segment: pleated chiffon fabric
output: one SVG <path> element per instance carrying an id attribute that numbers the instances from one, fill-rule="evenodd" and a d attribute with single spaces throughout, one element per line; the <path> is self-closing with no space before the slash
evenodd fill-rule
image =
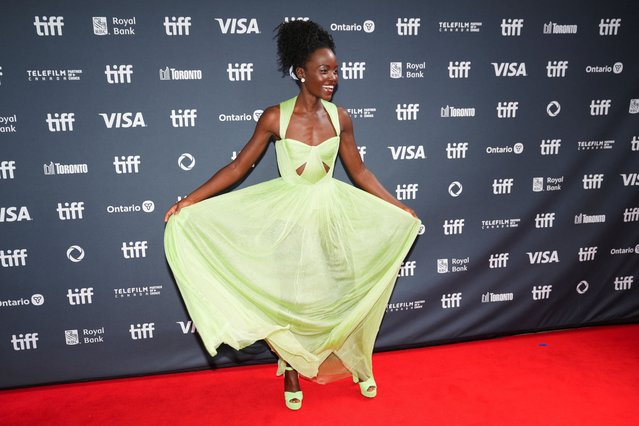
<path id="1" fill-rule="evenodd" d="M 337 134 L 314 147 L 284 136 L 297 98 L 293 98 L 280 104 L 280 139 L 275 143 L 278 166 L 281 177 L 211 198 L 182 209 L 178 215 L 171 216 L 165 229 L 165 253 L 188 311 L 206 348 L 212 356 L 223 342 L 238 350 L 264 338 L 281 360 L 288 363 L 304 377 L 324 383 L 348 376 L 351 372 L 364 379 L 372 376 L 371 357 L 376 336 L 402 262 L 417 236 L 420 221 L 401 209 L 332 176 L 340 142 L 338 113 L 335 104 L 322 101 Z M 279 362 L 278 374 L 283 374 L 283 362 Z"/>

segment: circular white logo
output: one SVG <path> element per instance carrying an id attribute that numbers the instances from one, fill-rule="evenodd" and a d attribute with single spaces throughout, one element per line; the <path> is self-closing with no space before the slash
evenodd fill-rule
<path id="1" fill-rule="evenodd" d="M 552 101 L 548 104 L 547 108 L 547 112 L 549 116 L 554 117 L 558 115 L 561 109 L 560 105 L 558 101 Z"/>
<path id="2" fill-rule="evenodd" d="M 638 243 L 635 247 L 635 253 L 638 254 L 639 254 L 639 245 Z"/>
<path id="3" fill-rule="evenodd" d="M 374 32 L 375 28 L 375 24 L 374 21 L 370 20 L 366 20 L 363 24 L 363 28 L 364 32 L 369 33 L 370 33 Z"/>
<path id="4" fill-rule="evenodd" d="M 258 109 L 253 112 L 253 120 L 257 122 L 260 118 L 263 113 L 263 110 L 259 109 Z"/>
<path id="5" fill-rule="evenodd" d="M 424 224 L 420 224 L 419 231 L 418 230 L 418 235 L 423 235 L 425 232 L 425 226 Z"/>
<path id="6" fill-rule="evenodd" d="M 461 183 L 457 181 L 453 181 L 449 186 L 448 190 L 449 194 L 453 197 L 457 197 L 462 193 L 463 189 L 463 187 Z"/>
<path id="7" fill-rule="evenodd" d="M 76 245 L 71 245 L 68 249 L 66 253 L 68 259 L 73 262 L 79 262 L 83 260 L 85 255 L 84 251 L 81 247 Z"/>
<path id="8" fill-rule="evenodd" d="M 142 207 L 143 211 L 149 213 L 154 211 L 155 207 L 154 202 L 150 200 L 147 200 L 142 203 Z"/>
<path id="9" fill-rule="evenodd" d="M 583 294 L 587 292 L 589 288 L 589 284 L 587 281 L 583 280 L 577 285 L 576 290 L 579 294 Z"/>
<path id="10" fill-rule="evenodd" d="M 521 143 L 516 143 L 513 148 L 514 148 L 514 153 L 516 154 L 520 154 L 522 153 L 524 149 L 524 145 Z"/>
<path id="11" fill-rule="evenodd" d="M 623 63 L 619 62 L 616 62 L 613 66 L 613 72 L 616 74 L 620 74 L 623 70 Z"/>
<path id="12" fill-rule="evenodd" d="M 31 298 L 31 303 L 35 306 L 40 306 L 44 304 L 44 296 L 41 294 L 33 294 Z"/>
<path id="13" fill-rule="evenodd" d="M 194 166 L 195 164 L 195 160 L 193 156 L 191 154 L 187 153 L 183 153 L 179 158 L 178 160 L 178 164 L 181 169 L 186 171 L 190 171 Z M 186 163 L 185 160 L 189 160 Z"/>

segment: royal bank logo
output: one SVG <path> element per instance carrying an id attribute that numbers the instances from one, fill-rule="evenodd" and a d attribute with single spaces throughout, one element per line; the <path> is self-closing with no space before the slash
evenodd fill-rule
<path id="1" fill-rule="evenodd" d="M 398 184 L 396 187 L 396 198 L 399 200 L 412 200 L 416 199 L 417 193 L 419 188 L 419 184 L 415 183 L 411 183 L 409 184 Z"/>
<path id="2" fill-rule="evenodd" d="M 543 24 L 543 34 L 563 34 L 561 35 L 570 34 L 577 34 L 578 29 L 578 25 L 574 24 L 559 24 L 551 21 Z"/>
<path id="3" fill-rule="evenodd" d="M 64 16 L 35 16 L 33 24 L 37 35 L 42 37 L 43 36 L 63 36 Z"/>
<path id="4" fill-rule="evenodd" d="M 629 105 L 629 113 L 631 114 L 635 114 L 639 113 L 639 98 L 635 98 L 637 99 L 631 99 Z"/>
<path id="5" fill-rule="evenodd" d="M 173 16 L 171 17 L 165 16 L 163 25 L 167 36 L 190 36 L 191 21 L 191 17 L 177 17 Z"/>
<path id="6" fill-rule="evenodd" d="M 80 174 L 84 174 L 88 173 L 88 165 L 84 163 L 76 164 L 64 164 L 51 162 L 48 164 L 43 164 L 43 171 L 44 175 L 57 175 Z"/>
<path id="7" fill-rule="evenodd" d="M 83 219 L 84 202 L 80 201 L 70 202 L 58 203 L 56 211 L 58 212 L 58 216 L 59 220 L 79 220 Z"/>
<path id="8" fill-rule="evenodd" d="M 619 277 L 615 277 L 614 283 L 614 287 L 615 291 L 622 291 L 631 290 L 634 279 L 634 276 L 617 276 Z"/>
<path id="9" fill-rule="evenodd" d="M 439 32 L 449 32 L 453 33 L 466 32 L 470 32 L 475 33 L 480 32 L 483 22 L 455 21 L 440 21 L 438 24 L 439 28 Z"/>
<path id="10" fill-rule="evenodd" d="M 346 80 L 363 79 L 364 77 L 364 72 L 366 69 L 366 62 L 360 61 L 362 62 L 342 62 L 341 68 L 342 74 L 342 78 Z"/>
<path id="11" fill-rule="evenodd" d="M 533 286 L 531 293 L 532 293 L 532 299 L 536 301 L 541 300 L 548 300 L 552 291 L 552 285 L 541 285 L 537 286 Z"/>
<path id="12" fill-rule="evenodd" d="M 524 62 L 502 62 L 500 63 L 494 62 L 490 64 L 492 64 L 496 77 L 523 77 L 527 76 L 526 65 Z"/>
<path id="13" fill-rule="evenodd" d="M 75 113 L 48 113 L 45 122 L 47 123 L 47 127 L 50 132 L 70 132 L 74 130 L 73 125 L 75 121 Z"/>
<path id="14" fill-rule="evenodd" d="M 497 195 L 512 194 L 512 189 L 514 185 L 514 178 L 499 178 L 493 180 L 492 186 L 492 190 L 493 194 Z"/>
<path id="15" fill-rule="evenodd" d="M 397 277 L 406 277 L 411 276 L 411 277 L 415 275 L 416 265 L 416 261 L 404 261 L 400 267 Z"/>
<path id="16" fill-rule="evenodd" d="M 555 219 L 555 215 L 554 211 L 549 213 L 538 213 L 534 219 L 535 227 L 536 229 L 545 228 L 552 228 L 554 224 Z"/>
<path id="17" fill-rule="evenodd" d="M 635 207 L 631 208 L 627 208 L 624 210 L 623 217 L 623 222 L 627 223 L 630 222 L 635 222 L 639 221 L 639 207 Z"/>
<path id="18" fill-rule="evenodd" d="M 8 299 L 0 300 L 0 308 L 10 307 L 8 308 L 27 306 L 42 306 L 45 302 L 45 297 L 41 294 L 33 294 L 30 298 Z"/>
<path id="19" fill-rule="evenodd" d="M 106 207 L 106 211 L 110 214 L 125 213 L 136 213 L 140 212 L 149 213 L 153 212 L 155 210 L 155 206 L 154 202 L 150 200 L 146 200 L 140 204 L 120 205 L 110 205 Z"/>
<path id="20" fill-rule="evenodd" d="M 518 18 L 503 18 L 501 24 L 501 36 L 520 36 L 524 25 L 524 19 Z"/>
<path id="21" fill-rule="evenodd" d="M 139 173 L 139 167 L 141 163 L 141 156 L 137 155 L 130 155 L 126 156 L 115 156 L 113 163 L 116 174 L 135 174 Z"/>
<path id="22" fill-rule="evenodd" d="M 256 109 L 253 113 L 238 113 L 240 114 L 234 113 L 228 114 L 222 113 L 218 115 L 218 120 L 221 122 L 244 122 L 251 121 L 257 122 L 261 116 L 264 111 L 260 109 Z"/>
<path id="23" fill-rule="evenodd" d="M 559 150 L 561 146 L 561 139 L 543 139 L 540 144 L 540 154 L 545 156 L 546 155 L 559 155 Z"/>
<path id="24" fill-rule="evenodd" d="M 592 246 L 590 247 L 580 247 L 578 253 L 578 258 L 579 262 L 585 262 L 594 261 L 598 248 L 597 246 Z"/>
<path id="25" fill-rule="evenodd" d="M 10 116 L 0 116 L 0 134 L 7 133 L 17 133 L 16 125 L 17 121 L 17 116 L 18 115 L 14 114 Z"/>
<path id="26" fill-rule="evenodd" d="M 400 160 L 407 160 L 426 159 L 423 145 L 402 145 L 398 146 L 388 146 L 389 151 L 390 149 L 392 159 L 395 161 Z"/>
<path id="27" fill-rule="evenodd" d="M 98 113 L 103 119 L 105 125 L 107 129 L 120 128 L 124 128 L 147 127 L 142 112 L 119 112 L 115 113 Z"/>
<path id="28" fill-rule="evenodd" d="M 417 114 L 419 110 L 420 105 L 416 103 L 414 104 L 397 104 L 395 109 L 396 115 L 396 119 L 399 121 L 410 121 L 417 120 Z"/>
<path id="29" fill-rule="evenodd" d="M 460 291 L 459 293 L 455 293 L 443 294 L 441 300 L 443 309 L 459 308 L 461 303 L 462 298 L 462 294 Z"/>
<path id="30" fill-rule="evenodd" d="M 562 185 L 564 181 L 564 176 L 559 177 L 533 177 L 532 186 L 533 192 L 554 191 L 558 191 L 562 189 Z"/>
<path id="31" fill-rule="evenodd" d="M 523 143 L 516 143 L 511 146 L 510 145 L 504 146 L 490 146 L 486 147 L 486 154 L 511 154 L 513 153 L 517 155 L 523 153 L 524 147 Z"/>
<path id="32" fill-rule="evenodd" d="M 180 70 L 173 68 L 169 68 L 168 66 L 163 69 L 159 69 L 159 76 L 160 80 L 201 80 L 203 75 L 201 70 L 197 69 L 187 70 Z"/>
<path id="33" fill-rule="evenodd" d="M 498 102 L 496 107 L 497 117 L 501 119 L 506 118 L 516 118 L 519 102 L 513 101 L 509 101 L 507 102 Z"/>
<path id="34" fill-rule="evenodd" d="M 404 302 L 400 302 L 390 303 L 387 305 L 386 312 L 392 312 L 409 311 L 422 309 L 426 300 L 414 300 L 412 301 Z"/>
<path id="35" fill-rule="evenodd" d="M 448 67 L 448 77 L 452 79 L 465 78 L 469 78 L 469 72 L 471 68 L 471 61 L 450 61 Z"/>
<path id="36" fill-rule="evenodd" d="M 181 330 L 183 334 L 193 334 L 196 332 L 196 328 L 194 323 L 190 320 L 186 321 L 181 321 L 175 322 L 180 326 L 180 330 Z"/>
<path id="37" fill-rule="evenodd" d="M 259 34 L 260 32 L 257 19 L 255 18 L 213 18 L 218 22 L 221 33 L 226 35 L 231 34 L 247 35 L 252 34 Z"/>
<path id="38" fill-rule="evenodd" d="M 421 25 L 421 18 L 397 18 L 396 26 L 397 30 L 397 34 L 400 36 L 417 36 Z"/>
<path id="39" fill-rule="evenodd" d="M 514 293 L 496 293 L 488 292 L 481 295 L 481 303 L 507 302 L 514 300 Z"/>
<path id="40" fill-rule="evenodd" d="M 621 26 L 621 18 L 601 18 L 599 25 L 599 36 L 614 36 L 618 35 L 618 32 Z"/>
<path id="41" fill-rule="evenodd" d="M 80 69 L 28 69 L 26 72 L 28 81 L 38 81 L 42 82 L 47 81 L 80 81 L 84 70 Z"/>
<path id="42" fill-rule="evenodd" d="M 105 72 L 106 80 L 108 84 L 130 84 L 132 81 L 133 70 L 133 66 L 129 64 L 124 65 L 106 65 Z"/>
<path id="43" fill-rule="evenodd" d="M 71 262 L 76 263 L 80 262 L 84 259 L 85 255 L 83 248 L 77 245 L 72 245 L 67 249 L 66 254 L 67 257 Z"/>
<path id="44" fill-rule="evenodd" d="M 612 66 L 608 65 L 602 65 L 604 66 L 596 65 L 590 65 L 586 66 L 585 71 L 587 73 L 608 73 L 621 74 L 623 71 L 623 62 L 615 62 Z"/>
<path id="45" fill-rule="evenodd" d="M 597 116 L 608 115 L 611 104 L 611 99 L 602 99 L 600 100 L 591 100 L 590 107 L 589 111 L 591 116 Z"/>
<path id="46" fill-rule="evenodd" d="M 511 218 L 507 219 L 497 219 L 481 220 L 481 229 L 494 229 L 513 228 L 517 228 L 521 220 L 520 218 Z"/>
<path id="47" fill-rule="evenodd" d="M 135 34 L 136 17 L 126 18 L 111 17 L 111 32 L 109 32 L 108 21 L 108 17 L 92 17 L 93 31 L 95 35 L 102 36 L 108 35 L 123 36 L 131 36 Z"/>
<path id="48" fill-rule="evenodd" d="M 546 67 L 546 74 L 548 78 L 564 78 L 566 75 L 566 70 L 567 72 L 569 61 L 563 61 L 555 60 L 553 61 L 548 61 Z"/>
<path id="49" fill-rule="evenodd" d="M 546 110 L 547 114 L 551 117 L 555 117 L 559 114 L 561 110 L 561 106 L 559 102 L 557 101 L 552 101 L 547 105 Z"/>
<path id="50" fill-rule="evenodd" d="M 163 287 L 162 285 L 148 285 L 146 286 L 138 286 L 134 287 L 118 288 L 114 289 L 114 297 L 117 299 L 142 297 L 151 296 L 156 296 L 160 295 Z"/>
<path id="51" fill-rule="evenodd" d="M 468 271 L 470 257 L 464 258 L 447 258 L 437 259 L 437 272 L 441 274 L 446 273 L 463 272 Z"/>
<path id="52" fill-rule="evenodd" d="M 462 234 L 465 224 L 465 219 L 445 219 L 443 226 L 444 235 L 458 235 Z"/>
<path id="53" fill-rule="evenodd" d="M 195 127 L 195 123 L 197 116 L 197 109 L 192 108 L 190 109 L 177 109 L 179 110 L 172 109 L 171 111 L 170 118 L 172 127 L 176 128 L 189 127 Z"/>
<path id="54" fill-rule="evenodd" d="M 580 214 L 575 215 L 574 222 L 577 225 L 581 224 L 606 223 L 606 215 L 602 214 L 598 215 L 591 215 L 582 213 L 578 213 Z"/>
<path id="55" fill-rule="evenodd" d="M 146 251 L 148 247 L 148 241 L 131 241 L 129 242 L 122 242 L 121 248 L 122 254 L 124 259 L 134 259 L 145 258 L 147 254 Z"/>
<path id="56" fill-rule="evenodd" d="M 252 77 L 253 69 L 253 63 L 228 63 L 227 68 L 227 72 L 229 81 L 235 82 L 240 81 L 251 81 Z"/>
<path id="57" fill-rule="evenodd" d="M 65 330 L 65 341 L 67 345 L 91 344 L 104 342 L 105 327 L 94 329 L 82 329 L 80 336 L 80 331 L 76 329 L 69 330 Z"/>
<path id="58" fill-rule="evenodd" d="M 78 305 L 93 304 L 94 287 L 89 287 L 85 288 L 67 289 L 67 295 L 68 303 L 73 306 Z"/>
<path id="59" fill-rule="evenodd" d="M 454 142 L 452 143 L 447 143 L 446 150 L 446 155 L 447 159 L 462 159 L 466 158 L 466 153 L 469 147 L 469 142 Z"/>
<path id="60" fill-rule="evenodd" d="M 601 189 L 604 178 L 604 174 L 584 174 L 582 181 L 583 185 L 583 189 L 589 190 L 596 189 Z"/>
<path id="61" fill-rule="evenodd" d="M 476 113 L 476 109 L 473 107 L 455 107 L 447 105 L 447 106 L 441 108 L 441 118 L 458 118 L 471 117 L 475 117 Z"/>
<path id="62" fill-rule="evenodd" d="M 195 160 L 194 156 L 188 153 L 183 153 L 178 159 L 178 165 L 181 169 L 185 171 L 189 171 L 192 170 L 195 165 Z"/>
<path id="63" fill-rule="evenodd" d="M 376 113 L 376 107 L 364 107 L 362 108 L 347 108 L 348 113 L 352 119 L 369 118 L 374 118 Z"/>
<path id="64" fill-rule="evenodd" d="M 11 222 L 31 221 L 33 220 L 28 210 L 27 206 L 19 206 L 21 207 L 13 206 L 8 207 L 0 207 L 0 223 Z"/>
<path id="65" fill-rule="evenodd" d="M 506 268 L 509 258 L 510 253 L 504 252 L 506 253 L 501 253 L 491 254 L 489 258 L 489 268 L 493 269 L 500 268 Z"/>
<path id="66" fill-rule="evenodd" d="M 375 31 L 375 22 L 371 20 L 366 20 L 362 23 L 331 23 L 329 27 L 331 31 L 336 32 L 360 32 L 371 33 Z"/>
<path id="67" fill-rule="evenodd" d="M 25 334 L 12 335 L 11 341 L 12 345 L 14 351 L 18 351 L 29 350 L 37 349 L 38 345 L 37 343 L 39 340 L 38 333 L 23 333 Z"/>
<path id="68" fill-rule="evenodd" d="M 401 62 L 390 62 L 390 77 L 394 79 L 407 78 L 424 78 L 424 73 L 426 69 L 426 61 L 417 63 L 407 62 L 405 64 Z M 405 68 L 406 72 L 403 72 Z"/>
<path id="69" fill-rule="evenodd" d="M 154 339 L 154 333 L 155 327 L 154 323 L 145 323 L 141 324 L 130 324 L 129 330 L 130 334 L 132 340 L 149 339 Z"/>

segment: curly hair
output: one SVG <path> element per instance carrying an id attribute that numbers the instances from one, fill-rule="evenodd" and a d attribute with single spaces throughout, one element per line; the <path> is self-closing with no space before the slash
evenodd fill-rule
<path id="1" fill-rule="evenodd" d="M 295 20 L 293 21 L 282 23 L 275 28 L 276 33 L 278 62 L 278 68 L 282 73 L 283 76 L 289 76 L 289 68 L 303 67 L 310 56 L 315 50 L 322 48 L 328 48 L 335 52 L 335 45 L 332 36 L 317 23 L 310 21 Z"/>

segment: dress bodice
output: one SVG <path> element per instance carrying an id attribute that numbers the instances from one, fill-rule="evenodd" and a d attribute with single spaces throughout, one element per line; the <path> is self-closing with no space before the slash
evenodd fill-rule
<path id="1" fill-rule="evenodd" d="M 332 177 L 335 160 L 339 149 L 340 131 L 337 108 L 334 104 L 322 100 L 323 105 L 327 112 L 337 134 L 317 145 L 313 146 L 297 140 L 286 137 L 286 131 L 292 115 L 296 97 L 280 103 L 280 135 L 281 139 L 276 142 L 276 151 L 278 167 L 282 178 L 289 183 L 314 184 L 326 178 Z"/>

